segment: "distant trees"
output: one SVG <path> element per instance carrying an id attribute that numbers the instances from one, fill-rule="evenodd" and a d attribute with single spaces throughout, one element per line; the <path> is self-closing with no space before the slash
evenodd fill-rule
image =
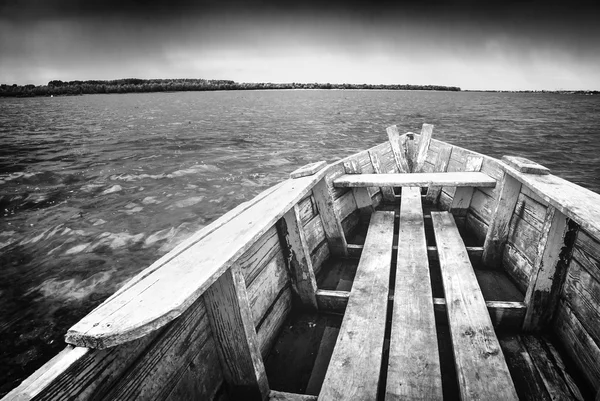
<path id="1" fill-rule="evenodd" d="M 183 79 L 148 79 L 129 78 L 116 80 L 104 80 L 70 81 L 52 80 L 47 85 L 37 86 L 30 84 L 21 86 L 0 84 L 0 96 L 11 97 L 91 94 L 100 93 L 128 93 L 137 92 L 192 91 L 237 90 L 291 89 L 373 89 L 396 90 L 427 90 L 458 91 L 462 90 L 457 87 L 430 85 L 389 84 L 383 85 L 360 84 L 302 83 L 239 83 L 229 80 Z"/>

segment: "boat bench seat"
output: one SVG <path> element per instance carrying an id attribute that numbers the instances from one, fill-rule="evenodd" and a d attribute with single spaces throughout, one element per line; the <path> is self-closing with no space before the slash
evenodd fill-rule
<path id="1" fill-rule="evenodd" d="M 443 399 L 441 373 L 429 266 L 420 188 L 416 187 L 403 187 L 400 209 L 399 222 L 398 251 L 390 341 L 390 347 L 386 386 L 386 400 L 439 400 Z"/>
<path id="2" fill-rule="evenodd" d="M 519 400 L 506 362 L 492 323 L 482 294 L 464 244 L 455 223 L 454 217 L 448 212 L 432 212 L 431 214 L 441 271 L 447 308 L 448 324 L 450 328 L 452 346 L 461 399 L 510 400 Z"/>
<path id="3" fill-rule="evenodd" d="M 495 179 L 482 172 L 440 172 L 436 173 L 412 173 L 390 174 L 348 174 L 342 175 L 333 181 L 335 187 L 438 187 L 495 187 L 496 183 Z"/>
<path id="4" fill-rule="evenodd" d="M 367 400 L 376 399 L 378 389 L 382 359 L 386 321 L 394 231 L 394 211 L 377 211 L 372 214 L 364 246 L 350 294 L 344 317 L 319 396 L 319 400 Z"/>

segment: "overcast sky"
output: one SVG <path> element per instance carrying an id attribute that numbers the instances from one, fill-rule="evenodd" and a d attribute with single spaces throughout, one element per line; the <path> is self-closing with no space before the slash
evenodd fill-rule
<path id="1" fill-rule="evenodd" d="M 404 83 L 459 86 L 464 89 L 502 89 L 506 90 L 541 89 L 600 89 L 600 8 L 591 2 L 570 1 L 563 4 L 537 1 L 502 2 L 464 1 L 451 3 L 437 0 L 408 2 L 313 0 L 297 2 L 218 0 L 148 2 L 129 0 L 84 1 L 70 0 L 0 0 L 0 83 L 44 84 L 53 79 L 70 80 L 137 78 L 190 78 L 229 79 L 240 82 Z"/>

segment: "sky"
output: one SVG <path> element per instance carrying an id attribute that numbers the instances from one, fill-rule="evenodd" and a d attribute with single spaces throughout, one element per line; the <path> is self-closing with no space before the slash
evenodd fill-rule
<path id="1" fill-rule="evenodd" d="M 600 6 L 588 1 L 461 1 L 457 2 L 436 0 L 406 1 L 279 0 L 196 0 L 147 1 L 135 0 L 0 0 L 0 83 L 41 85 L 53 80 L 74 80 L 136 78 L 189 78 L 226 79 L 238 82 L 296 82 L 443 85 L 475 90 L 600 90 Z"/>

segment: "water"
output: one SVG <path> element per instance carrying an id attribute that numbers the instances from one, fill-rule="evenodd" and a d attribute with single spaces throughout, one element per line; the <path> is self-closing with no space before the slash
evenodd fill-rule
<path id="1" fill-rule="evenodd" d="M 188 236 L 238 204 L 284 178 L 297 167 L 318 160 L 332 161 L 386 140 L 385 127 L 397 123 L 403 131 L 419 131 L 422 122 L 435 123 L 434 136 L 498 158 L 505 154 L 526 156 L 550 168 L 553 173 L 600 193 L 600 96 L 532 94 L 373 91 L 233 91 L 111 95 L 48 98 L 0 99 L 0 356 L 0 396 L 62 349 L 64 332 L 128 280 Z"/>

